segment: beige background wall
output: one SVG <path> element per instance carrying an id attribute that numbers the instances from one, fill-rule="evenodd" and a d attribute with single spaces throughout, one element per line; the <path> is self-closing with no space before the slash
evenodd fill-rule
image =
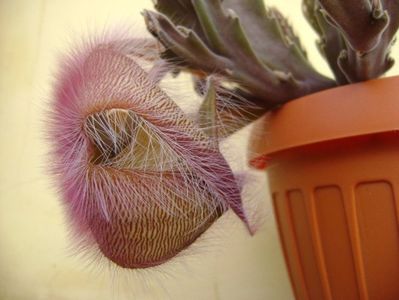
<path id="1" fill-rule="evenodd" d="M 287 300 L 292 299 L 272 217 L 270 213 L 266 218 L 265 224 L 255 237 L 250 238 L 234 216 L 225 216 L 206 236 L 205 241 L 194 248 L 191 255 L 155 271 L 135 272 L 125 272 L 111 271 L 106 263 L 88 263 L 88 259 L 80 259 L 72 255 L 68 248 L 67 233 L 62 210 L 51 182 L 44 172 L 46 145 L 41 137 L 45 125 L 43 121 L 52 73 L 55 68 L 56 54 L 66 49 L 72 39 L 88 32 L 96 32 L 109 25 L 115 24 L 133 25 L 142 32 L 143 22 L 139 13 L 142 9 L 151 7 L 151 1 L 122 0 L 102 1 L 74 0 L 0 0 L 0 215 L 0 300 L 53 300 L 152 299 L 202 299 L 219 300 L 264 299 Z M 322 72 L 329 73 L 314 47 L 315 36 L 300 15 L 300 0 L 267 1 L 281 8 L 288 14 L 308 49 L 311 58 Z M 236 138 L 242 149 L 246 142 L 241 136 Z M 264 190 L 262 196 L 265 206 L 269 200 Z M 399 74 L 399 65 L 389 73 Z M 398 59 L 399 53 L 397 46 L 393 51 Z"/>

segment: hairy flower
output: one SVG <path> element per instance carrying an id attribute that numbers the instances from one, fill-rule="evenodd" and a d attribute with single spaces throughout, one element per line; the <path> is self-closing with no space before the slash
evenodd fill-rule
<path id="1" fill-rule="evenodd" d="M 63 202 L 76 234 L 86 245 L 96 247 L 109 259 L 124 268 L 145 268 L 161 264 L 175 256 L 190 245 L 205 231 L 230 207 L 247 224 L 242 206 L 239 186 L 231 170 L 212 139 L 193 123 L 157 84 L 159 77 L 156 73 L 164 71 L 156 67 L 148 72 L 136 62 L 140 56 L 148 57 L 149 42 L 145 40 L 104 40 L 91 43 L 74 52 L 61 63 L 60 73 L 55 83 L 49 130 L 52 145 L 51 168 L 59 185 Z"/>

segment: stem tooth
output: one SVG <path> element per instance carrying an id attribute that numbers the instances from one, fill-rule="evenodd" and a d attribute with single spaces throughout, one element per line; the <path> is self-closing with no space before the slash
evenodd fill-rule
<path id="1" fill-rule="evenodd" d="M 385 12 L 382 6 L 382 4 L 380 0 L 373 0 L 372 3 L 372 17 L 375 19 L 379 19 L 383 17 Z"/>

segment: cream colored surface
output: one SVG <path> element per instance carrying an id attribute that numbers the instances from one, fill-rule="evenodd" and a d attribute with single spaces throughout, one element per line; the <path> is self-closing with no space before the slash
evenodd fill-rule
<path id="1" fill-rule="evenodd" d="M 109 25 L 120 24 L 143 29 L 143 22 L 139 13 L 142 9 L 151 7 L 151 1 L 117 0 L 110 1 L 56 0 L 0 0 L 0 129 L 0 142 L 0 300 L 43 300 L 162 299 L 259 300 L 263 299 L 288 300 L 292 298 L 272 216 L 268 215 L 265 224 L 255 237 L 250 238 L 235 216 L 228 216 L 219 222 L 194 249 L 192 254 L 158 270 L 141 272 L 112 272 L 104 262 L 99 264 L 70 255 L 68 248 L 67 230 L 61 205 L 51 182 L 44 172 L 47 146 L 43 139 L 44 119 L 52 72 L 55 68 L 56 54 L 68 48 L 70 40 L 90 32 L 97 32 Z M 268 2 L 283 8 L 290 17 L 308 49 L 311 57 L 321 71 L 328 73 L 326 66 L 317 54 L 314 45 L 315 36 L 300 15 L 300 0 L 282 1 L 273 0 Z M 238 145 L 245 145 L 244 139 L 237 137 Z M 262 201 L 270 201 L 263 190 Z M 391 74 L 398 73 L 398 64 Z M 399 58 L 397 47 L 394 55 Z"/>

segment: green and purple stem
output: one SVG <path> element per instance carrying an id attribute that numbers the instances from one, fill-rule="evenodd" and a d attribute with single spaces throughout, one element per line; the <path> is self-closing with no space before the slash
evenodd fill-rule
<path id="1" fill-rule="evenodd" d="M 339 85 L 376 78 L 384 74 L 392 66 L 394 61 L 389 55 L 399 23 L 399 1 L 385 0 L 303 0 L 303 13 L 320 37 L 318 48 L 332 69 L 335 80 L 330 79 L 317 72 L 312 66 L 298 38 L 286 18 L 275 8 L 265 7 L 263 0 L 157 0 L 154 5 L 157 12 L 145 11 L 144 16 L 148 29 L 165 47 L 162 56 L 173 63 L 179 70 L 188 70 L 196 77 L 201 74 L 200 79 L 215 74 L 224 78 L 228 82 L 237 84 L 231 93 L 245 96 L 247 101 L 242 102 L 256 105 L 259 109 L 241 124 L 248 124 L 263 114 L 299 97 Z M 234 115 L 223 114 L 226 118 L 234 119 Z M 235 111 L 240 111 L 240 104 Z M 249 111 L 243 107 L 242 111 Z"/>

